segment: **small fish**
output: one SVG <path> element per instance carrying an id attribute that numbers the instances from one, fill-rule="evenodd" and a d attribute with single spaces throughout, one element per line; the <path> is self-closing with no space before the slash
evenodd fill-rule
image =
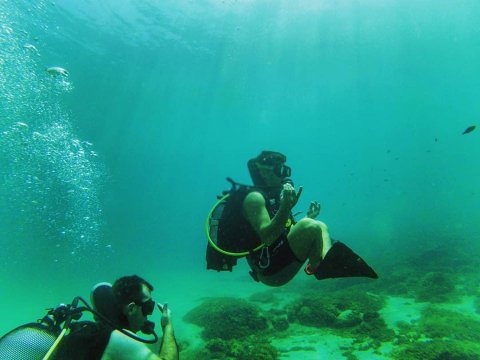
<path id="1" fill-rule="evenodd" d="M 59 67 L 50 67 L 45 70 L 49 73 L 49 74 L 57 76 L 59 75 L 68 76 L 69 74 L 67 70 L 63 68 Z"/>
<path id="2" fill-rule="evenodd" d="M 33 138 L 37 139 L 38 138 L 43 138 L 44 136 L 44 135 L 38 132 L 33 132 L 32 134 Z"/>
<path id="3" fill-rule="evenodd" d="M 6 34 L 11 34 L 13 33 L 13 29 L 12 28 L 5 25 L 2 25 L 2 28 Z"/>
<path id="4" fill-rule="evenodd" d="M 30 44 L 27 44 L 23 45 L 23 47 L 24 48 L 36 53 L 38 55 L 40 55 L 38 50 L 34 45 Z"/>
<path id="5" fill-rule="evenodd" d="M 475 130 L 476 126 L 474 125 L 467 127 L 462 134 L 466 134 L 471 132 Z"/>

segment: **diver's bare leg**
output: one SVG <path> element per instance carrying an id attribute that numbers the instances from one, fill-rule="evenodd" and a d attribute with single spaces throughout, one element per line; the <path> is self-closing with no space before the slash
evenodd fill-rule
<path id="1" fill-rule="evenodd" d="M 293 226 L 288 235 L 288 241 L 291 248 L 296 257 L 301 260 L 308 258 L 313 270 L 317 267 L 328 251 L 331 247 L 331 240 L 328 231 L 328 227 L 322 222 L 308 218 L 304 218 L 295 225 Z"/>

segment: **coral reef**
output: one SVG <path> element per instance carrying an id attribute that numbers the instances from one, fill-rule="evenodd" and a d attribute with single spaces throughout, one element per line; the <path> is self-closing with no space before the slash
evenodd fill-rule
<path id="1" fill-rule="evenodd" d="M 413 256 L 390 263 L 384 262 L 379 281 L 372 282 L 356 279 L 328 280 L 316 283 L 297 284 L 294 291 L 281 289 L 262 291 L 250 296 L 249 301 L 231 298 L 208 299 L 187 314 L 184 319 L 203 328 L 202 336 L 206 345 L 201 349 L 193 349 L 189 346 L 182 354 L 182 358 L 187 360 L 226 359 L 247 359 L 274 360 L 284 356 L 291 356 L 294 351 L 316 351 L 316 347 L 311 345 L 285 346 L 292 335 L 302 338 L 303 334 L 319 336 L 327 335 L 346 338 L 339 342 L 338 352 L 347 359 L 353 360 L 374 354 L 385 356 L 397 360 L 467 360 L 480 359 L 480 323 L 477 316 L 480 311 L 480 276 L 477 269 L 478 252 L 440 246 L 436 246 L 433 250 L 415 252 Z M 420 302 L 414 307 L 397 311 L 406 311 L 403 317 L 389 307 L 385 313 L 380 312 L 385 304 L 385 297 L 393 295 L 408 299 L 393 299 L 393 306 L 397 301 L 411 303 Z M 389 328 L 380 314 L 390 321 L 405 320 L 396 323 L 395 330 Z M 274 344 L 280 348 L 276 350 L 269 342 L 275 338 Z"/>
<path id="2" fill-rule="evenodd" d="M 423 310 L 422 318 L 419 323 L 419 327 L 422 334 L 431 339 L 446 339 L 466 341 L 476 342 L 480 342 L 480 322 L 474 319 L 459 313 L 435 307 L 429 307 Z"/>
<path id="3" fill-rule="evenodd" d="M 460 295 L 472 295 L 472 291 L 480 279 L 478 272 L 478 256 L 480 252 L 480 246 L 464 239 L 455 238 L 444 242 L 437 238 L 435 244 L 431 244 L 431 248 L 426 248 L 428 241 L 418 241 L 418 244 L 422 244 L 423 249 L 408 249 L 395 255 L 393 262 L 383 263 L 382 268 L 377 269 L 380 275 L 380 280 L 368 284 L 368 289 L 378 294 L 408 297 L 412 297 L 420 301 L 437 303 L 458 301 Z M 451 242 L 457 244 L 452 247 Z"/>
<path id="4" fill-rule="evenodd" d="M 214 298 L 208 299 L 185 315 L 184 320 L 203 327 L 202 338 L 206 341 L 204 349 L 197 350 L 186 357 L 198 360 L 208 359 L 269 360 L 276 360 L 278 356 L 277 350 L 271 345 L 267 336 L 269 332 L 267 320 L 258 307 L 243 299 L 231 298 Z M 288 324 L 280 323 L 276 327 L 285 328 Z"/>
<path id="5" fill-rule="evenodd" d="M 436 340 L 431 341 L 416 342 L 395 350 L 392 354 L 392 358 L 398 360 L 478 360 L 480 356 L 480 345 L 473 343 L 468 343 L 456 341 Z"/>
<path id="6" fill-rule="evenodd" d="M 243 299 L 231 298 L 212 298 L 206 300 L 200 305 L 195 308 L 185 315 L 184 320 L 199 326 L 203 327 L 202 337 L 206 340 L 215 339 L 239 339 L 257 333 L 261 332 L 267 328 L 267 320 L 260 312 L 259 308 Z"/>
<path id="7" fill-rule="evenodd" d="M 289 320 L 297 322 L 303 325 L 321 328 L 328 328 L 335 331 L 339 335 L 347 337 L 353 337 L 359 342 L 370 340 L 369 346 L 376 347 L 380 346 L 382 341 L 388 341 L 393 339 L 394 335 L 394 331 L 388 328 L 378 312 L 382 307 L 384 303 L 384 298 L 362 292 L 345 290 L 326 295 L 312 294 L 296 301 L 290 305 Z"/>
<path id="8" fill-rule="evenodd" d="M 206 348 L 210 353 L 212 359 L 218 358 L 219 359 L 228 359 L 249 360 L 253 359 L 258 360 L 276 360 L 278 357 L 278 353 L 276 349 L 267 342 L 263 341 L 257 337 L 251 336 L 241 341 L 237 340 L 224 341 L 226 340 L 217 339 L 211 340 L 206 343 Z"/>
<path id="9" fill-rule="evenodd" d="M 212 339 L 207 341 L 204 348 L 190 350 L 182 353 L 182 359 L 187 360 L 277 360 L 279 356 L 277 350 L 261 337 L 249 336 L 240 340 L 232 339 L 228 340 L 218 339 Z"/>
<path id="10" fill-rule="evenodd" d="M 443 309 L 436 306 L 431 306 L 426 308 L 422 312 L 422 316 L 418 323 L 410 324 L 403 323 L 399 325 L 400 333 L 394 342 L 397 346 L 396 350 L 392 353 L 393 359 L 410 360 L 418 359 L 433 360 L 471 360 L 480 358 L 480 322 L 465 315 L 460 313 Z"/>
<path id="11" fill-rule="evenodd" d="M 285 317 L 274 317 L 273 319 L 272 317 L 271 323 L 274 330 L 282 332 L 282 331 L 286 331 L 288 329 L 289 325 L 288 319 Z"/>
<path id="12" fill-rule="evenodd" d="M 426 302 L 426 301 L 434 303 L 444 302 L 448 302 L 450 297 L 452 297 L 455 287 L 456 281 L 452 274 L 444 272 L 430 272 L 425 274 L 417 284 L 415 288 L 415 296 L 418 301 Z"/>

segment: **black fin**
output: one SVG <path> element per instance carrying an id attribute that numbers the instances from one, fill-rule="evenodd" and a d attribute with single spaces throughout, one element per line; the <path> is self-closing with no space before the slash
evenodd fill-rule
<path id="1" fill-rule="evenodd" d="M 354 252 L 347 246 L 341 242 L 336 241 L 326 255 L 318 267 L 315 271 L 315 277 L 319 280 L 329 278 L 352 277 L 367 277 L 376 279 L 379 277 L 375 272 L 360 256 Z"/>

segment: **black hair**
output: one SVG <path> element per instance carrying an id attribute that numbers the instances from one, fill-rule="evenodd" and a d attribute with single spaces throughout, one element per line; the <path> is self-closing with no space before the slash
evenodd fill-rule
<path id="1" fill-rule="evenodd" d="M 143 295 L 143 284 L 147 286 L 150 291 L 153 291 L 153 286 L 148 282 L 142 278 L 136 275 L 122 277 L 116 280 L 112 287 L 113 292 L 118 306 L 122 307 L 132 302 L 141 302 Z"/>
<path id="2" fill-rule="evenodd" d="M 154 290 L 153 286 L 148 282 L 142 278 L 136 275 L 122 277 L 116 280 L 112 287 L 113 292 L 118 309 L 118 315 L 120 326 L 124 328 L 129 328 L 129 323 L 127 318 L 123 312 L 124 306 L 132 302 L 138 303 L 142 301 L 143 295 L 143 284 L 147 286 L 150 291 Z"/>

